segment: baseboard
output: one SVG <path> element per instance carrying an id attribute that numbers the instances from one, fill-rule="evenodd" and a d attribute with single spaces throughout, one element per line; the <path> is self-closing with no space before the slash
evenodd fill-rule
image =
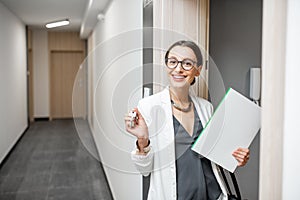
<path id="1" fill-rule="evenodd" d="M 24 133 L 21 133 L 19 137 L 16 142 L 15 142 L 11 148 L 8 152 L 3 159 L 0 164 L 0 170 L 7 161 L 13 151 L 19 143 L 20 141 L 28 130 L 29 129 L 29 125 L 27 125 L 27 126 L 23 132 Z"/>
<path id="2" fill-rule="evenodd" d="M 49 117 L 36 117 L 38 118 L 34 118 L 34 121 L 49 121 Z"/>

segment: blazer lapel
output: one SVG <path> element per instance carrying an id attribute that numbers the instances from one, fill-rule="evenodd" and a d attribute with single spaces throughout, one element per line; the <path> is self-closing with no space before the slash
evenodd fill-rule
<path id="1" fill-rule="evenodd" d="M 206 121 L 203 117 L 203 113 L 202 115 L 201 110 L 200 103 L 198 102 L 199 100 L 198 101 L 197 97 L 190 95 L 194 105 L 195 105 L 196 110 L 201 122 L 203 128 L 205 126 L 206 122 Z"/>
<path id="2" fill-rule="evenodd" d="M 162 133 L 164 138 L 167 143 L 168 144 L 169 144 L 174 141 L 174 134 L 173 121 L 173 117 L 171 103 L 170 98 L 169 87 L 166 87 L 161 94 L 161 104 L 163 111 L 164 109 L 166 120 L 166 122 L 164 130 Z"/>

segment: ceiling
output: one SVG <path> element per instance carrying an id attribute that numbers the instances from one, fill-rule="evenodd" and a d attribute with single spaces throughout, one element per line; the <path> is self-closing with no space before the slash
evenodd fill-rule
<path id="1" fill-rule="evenodd" d="M 45 25 L 47 22 L 51 22 L 63 19 L 70 19 L 70 25 L 68 26 L 55 28 L 54 30 L 67 30 L 78 31 L 82 28 L 81 33 L 85 33 L 85 29 L 91 30 L 91 25 L 95 25 L 97 21 L 97 16 L 100 12 L 104 12 L 110 1 L 111 0 L 0 0 L 3 4 L 24 22 L 27 26 L 34 28 L 45 28 Z M 82 25 L 87 24 L 84 26 Z"/>

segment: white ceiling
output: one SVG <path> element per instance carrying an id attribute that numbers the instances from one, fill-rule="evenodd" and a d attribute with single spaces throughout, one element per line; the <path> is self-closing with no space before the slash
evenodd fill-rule
<path id="1" fill-rule="evenodd" d="M 45 24 L 48 22 L 51 22 L 63 19 L 70 19 L 70 25 L 63 27 L 53 29 L 55 30 L 74 30 L 79 31 L 82 24 L 90 14 L 89 13 L 91 9 L 92 4 L 97 6 L 97 8 L 92 8 L 93 11 L 96 12 L 94 17 L 96 18 L 98 13 L 103 12 L 106 8 L 108 6 L 109 0 L 0 0 L 5 6 L 21 19 L 24 23 L 30 27 L 39 28 L 45 28 Z M 94 3 L 97 2 L 97 4 Z"/>

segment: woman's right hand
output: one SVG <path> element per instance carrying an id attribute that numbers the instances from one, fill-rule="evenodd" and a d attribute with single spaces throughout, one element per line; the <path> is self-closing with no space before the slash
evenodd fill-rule
<path id="1" fill-rule="evenodd" d="M 131 118 L 132 119 L 129 115 L 130 114 L 126 114 L 124 119 L 125 121 L 126 131 L 137 137 L 139 144 L 141 143 L 148 143 L 149 134 L 148 133 L 148 128 L 146 124 L 144 119 L 141 114 L 136 107 L 135 109 L 134 107 L 133 112 L 134 110 L 137 114 L 138 119 L 135 122 L 134 128 L 130 126 L 131 122 Z M 145 147 L 145 146 L 141 144 L 140 148 L 141 147 Z"/>

